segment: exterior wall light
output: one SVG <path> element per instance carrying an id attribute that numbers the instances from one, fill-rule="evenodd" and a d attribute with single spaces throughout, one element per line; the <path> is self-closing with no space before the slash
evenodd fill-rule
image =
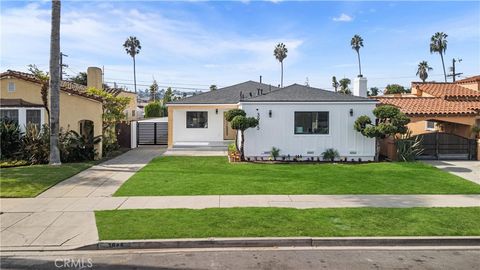
<path id="1" fill-rule="evenodd" d="M 270 118 L 272 118 L 272 110 L 269 110 L 269 114 L 268 112 Z"/>
<path id="2" fill-rule="evenodd" d="M 352 115 L 353 117 L 354 112 L 352 107 L 349 112 L 351 117 Z"/>
<path id="3" fill-rule="evenodd" d="M 218 111 L 219 111 L 217 107 L 215 110 L 216 115 L 217 113 L 218 115 Z"/>

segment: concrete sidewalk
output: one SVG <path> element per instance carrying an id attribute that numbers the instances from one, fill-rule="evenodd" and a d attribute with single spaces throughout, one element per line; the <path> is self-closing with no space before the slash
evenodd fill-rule
<path id="1" fill-rule="evenodd" d="M 193 209 L 243 207 L 282 207 L 303 209 L 304 208 L 329 208 L 352 207 L 389 207 L 394 208 L 417 207 L 480 207 L 480 195 L 209 195 L 207 196 L 161 196 L 117 197 L 57 198 L 0 199 L 0 210 L 5 213 L 1 217 L 13 213 L 57 213 L 90 212 L 98 210 L 153 209 L 186 208 Z M 25 217 L 18 215 L 19 220 Z"/>
<path id="2" fill-rule="evenodd" d="M 117 202 L 121 202 L 125 200 L 110 197 L 130 176 L 147 164 L 150 160 L 164 152 L 166 148 L 150 147 L 148 148 L 138 148 L 130 151 L 120 156 L 90 168 L 58 184 L 35 198 L 0 199 L 0 211 L 5 212 L 0 215 L 1 230 L 0 235 L 0 245 L 2 249 L 15 247 L 28 248 L 37 248 L 41 249 L 51 247 L 70 248 L 76 246 L 95 243 L 98 241 L 98 236 L 93 209 L 111 209 L 118 206 Z"/>

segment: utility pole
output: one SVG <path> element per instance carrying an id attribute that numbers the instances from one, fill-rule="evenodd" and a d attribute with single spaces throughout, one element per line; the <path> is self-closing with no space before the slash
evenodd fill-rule
<path id="1" fill-rule="evenodd" d="M 456 80 L 456 76 L 459 76 L 463 74 L 464 73 L 456 73 L 456 68 L 455 63 L 458 62 L 460 63 L 462 60 L 463 59 L 457 59 L 453 58 L 452 61 L 452 67 L 450 68 L 451 74 L 447 75 L 447 77 L 451 77 L 453 78 L 453 82 L 457 81 Z"/>
<path id="2" fill-rule="evenodd" d="M 60 53 L 60 81 L 64 80 L 63 79 L 63 75 L 66 73 L 63 71 L 64 66 L 66 69 L 68 66 L 68 65 L 63 63 L 63 56 L 68 57 L 68 55 L 64 54 L 61 52 Z"/>

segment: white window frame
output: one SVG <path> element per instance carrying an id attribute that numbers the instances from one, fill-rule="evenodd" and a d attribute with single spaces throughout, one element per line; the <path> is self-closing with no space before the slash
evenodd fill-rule
<path id="1" fill-rule="evenodd" d="M 27 125 L 26 120 L 26 111 L 29 110 L 40 110 L 40 124 L 41 126 L 45 124 L 45 110 L 44 108 L 36 107 L 3 107 L 0 109 L 5 110 L 18 110 L 18 122 L 19 126 L 22 131 L 25 131 L 26 125 Z"/>
<path id="2" fill-rule="evenodd" d="M 7 88 L 9 93 L 15 92 L 16 90 L 16 86 L 15 82 L 11 81 L 9 83 L 8 81 L 8 86 Z"/>
<path id="3" fill-rule="evenodd" d="M 437 126 L 435 121 L 427 121 L 429 120 L 425 121 L 425 130 L 430 131 L 435 131 Z M 429 123 L 433 123 L 434 127 L 432 128 L 433 127 L 429 127 Z"/>

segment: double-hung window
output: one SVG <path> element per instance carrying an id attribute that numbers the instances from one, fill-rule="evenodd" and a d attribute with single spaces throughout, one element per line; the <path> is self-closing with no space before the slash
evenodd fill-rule
<path id="1" fill-rule="evenodd" d="M 189 111 L 187 112 L 186 113 L 186 127 L 189 128 L 208 128 L 208 112 L 204 111 Z"/>
<path id="2" fill-rule="evenodd" d="M 295 112 L 295 127 L 294 134 L 329 134 L 329 112 L 325 112 L 319 111 L 321 112 Z"/>
<path id="3" fill-rule="evenodd" d="M 26 124 L 32 124 L 37 126 L 37 128 L 40 128 L 41 122 L 41 110 L 35 109 L 27 109 L 26 112 Z"/>

